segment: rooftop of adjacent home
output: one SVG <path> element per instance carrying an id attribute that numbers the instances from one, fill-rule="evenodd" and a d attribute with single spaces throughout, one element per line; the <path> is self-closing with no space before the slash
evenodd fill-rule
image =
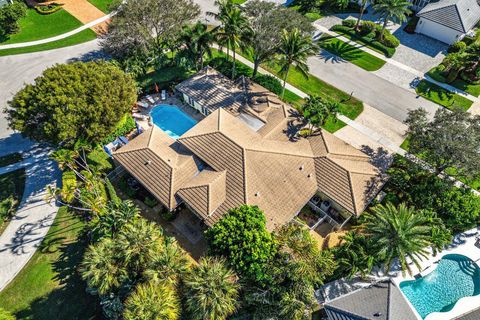
<path id="1" fill-rule="evenodd" d="M 439 1 L 431 2 L 418 12 L 417 16 L 424 18 L 458 31 L 465 33 L 469 31 L 477 24 L 480 19 L 480 4 L 475 0 L 441 0 Z"/>
<path id="2" fill-rule="evenodd" d="M 268 228 L 273 229 L 290 221 L 309 200 L 319 191 L 353 215 L 359 215 L 381 188 L 385 177 L 371 162 L 368 156 L 322 129 L 306 139 L 296 134 L 304 125 L 297 111 L 283 102 L 274 94 L 245 78 L 234 82 L 209 68 L 178 85 L 178 89 L 209 110 L 210 114 L 175 141 L 158 127 L 154 126 L 114 153 L 114 158 L 123 166 L 168 208 L 173 209 L 182 201 L 189 205 L 208 225 L 213 225 L 230 209 L 244 204 L 257 205 L 265 212 Z M 260 124 L 252 128 L 251 118 Z M 208 94 L 202 96 L 204 89 Z"/>

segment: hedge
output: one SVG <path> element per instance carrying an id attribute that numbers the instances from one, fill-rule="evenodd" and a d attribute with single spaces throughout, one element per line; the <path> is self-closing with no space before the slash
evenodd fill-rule
<path id="1" fill-rule="evenodd" d="M 252 78 L 253 81 L 262 86 L 266 89 L 276 94 L 277 95 L 281 95 L 283 89 L 282 85 L 278 79 L 270 75 L 257 74 L 256 76 Z"/>
<path id="2" fill-rule="evenodd" d="M 53 4 L 45 5 L 38 5 L 34 7 L 35 9 L 39 14 L 46 15 L 54 13 L 62 9 L 62 5 L 60 5 L 56 3 L 51 3 Z"/>
<path id="3" fill-rule="evenodd" d="M 349 36 L 354 40 L 358 40 L 364 43 L 368 46 L 383 53 L 386 57 L 391 58 L 395 53 L 395 48 L 390 48 L 384 45 L 378 41 L 376 40 L 365 37 L 359 36 L 355 31 L 348 27 L 341 25 L 334 25 L 330 30 L 348 35 Z"/>

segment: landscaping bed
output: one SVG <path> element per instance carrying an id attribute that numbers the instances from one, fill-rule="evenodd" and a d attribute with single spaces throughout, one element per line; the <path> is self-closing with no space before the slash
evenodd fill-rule
<path id="1" fill-rule="evenodd" d="M 61 207 L 48 233 L 39 248 L 28 263 L 15 278 L 0 294 L 1 307 L 13 313 L 19 319 L 34 319 L 41 320 L 64 319 L 101 319 L 101 314 L 95 297 L 87 293 L 85 283 L 80 277 L 77 271 L 87 244 L 81 235 L 85 224 L 78 216 L 69 212 L 66 207 Z"/>
<path id="2" fill-rule="evenodd" d="M 480 96 L 480 83 L 469 83 L 462 79 L 457 79 L 452 82 L 448 84 L 458 89 L 466 92 L 476 97 Z M 446 78 L 443 74 L 445 68 L 442 64 L 432 69 L 426 74 L 433 79 L 440 82 L 447 83 Z"/>
<path id="3" fill-rule="evenodd" d="M 449 109 L 459 108 L 465 111 L 469 109 L 473 103 L 472 101 L 464 97 L 457 94 L 452 93 L 445 89 L 436 85 L 425 80 L 423 80 L 417 85 L 416 90 L 417 94 L 429 100 L 445 107 Z"/>
<path id="4" fill-rule="evenodd" d="M 0 234 L 2 233 L 11 217 L 14 215 L 23 196 L 25 184 L 26 177 L 25 176 L 25 169 L 22 168 L 17 170 L 6 173 L 0 176 Z"/>
<path id="5" fill-rule="evenodd" d="M 336 55 L 343 59 L 348 61 L 356 65 L 365 70 L 370 71 L 374 71 L 378 70 L 383 67 L 386 61 L 378 58 L 364 51 L 357 48 L 334 37 L 330 36 L 323 36 L 318 42 L 319 46 L 327 51 Z"/>

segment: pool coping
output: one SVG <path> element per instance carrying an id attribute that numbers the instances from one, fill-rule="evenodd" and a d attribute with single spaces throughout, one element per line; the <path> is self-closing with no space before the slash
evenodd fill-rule
<path id="1" fill-rule="evenodd" d="M 464 297 L 458 300 L 450 311 L 444 312 L 433 312 L 429 314 L 423 319 L 400 288 L 400 283 L 404 281 L 415 280 L 414 275 L 420 274 L 423 276 L 435 270 L 439 262 L 445 255 L 452 254 L 458 254 L 466 256 L 470 259 L 480 268 L 480 249 L 475 246 L 476 236 L 480 235 L 478 228 L 474 228 L 459 234 L 455 235 L 451 245 L 434 256 L 430 249 L 430 254 L 427 259 L 420 261 L 421 270 L 418 270 L 414 265 L 412 268 L 412 276 L 406 274 L 404 277 L 400 271 L 390 279 L 397 287 L 411 309 L 417 317 L 417 320 L 451 320 L 473 311 L 480 307 L 480 295 Z"/>

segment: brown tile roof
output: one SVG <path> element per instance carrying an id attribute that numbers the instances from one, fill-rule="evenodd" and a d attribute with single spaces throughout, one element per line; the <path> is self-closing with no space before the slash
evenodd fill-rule
<path id="1" fill-rule="evenodd" d="M 196 174 L 199 170 L 194 155 L 159 128 L 154 126 L 114 153 L 114 159 L 122 165 L 156 197 L 159 199 L 162 204 L 171 209 L 177 207 L 177 201 L 174 196 L 177 190 Z"/>

